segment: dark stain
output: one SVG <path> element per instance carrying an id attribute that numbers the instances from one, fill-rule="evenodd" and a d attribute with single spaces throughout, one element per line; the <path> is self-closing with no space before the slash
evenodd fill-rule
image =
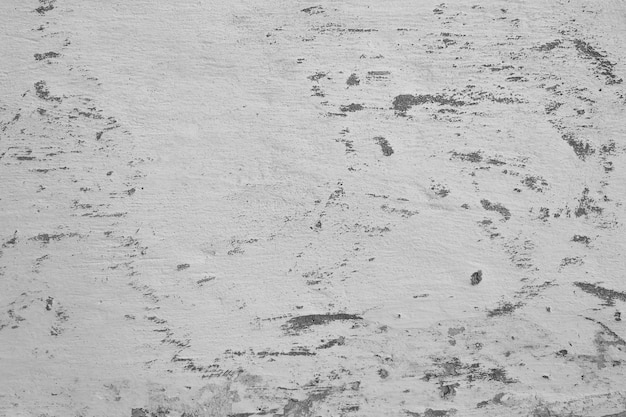
<path id="1" fill-rule="evenodd" d="M 416 210 L 414 210 L 400 209 L 388 206 L 387 204 L 383 204 L 385 205 L 381 205 L 381 209 L 386 212 L 395 214 L 396 213 L 400 215 L 400 216 L 404 218 L 407 218 L 420 213 Z"/>
<path id="2" fill-rule="evenodd" d="M 336 346 L 343 346 L 345 343 L 345 339 L 343 336 L 336 339 L 333 339 L 317 347 L 317 349 L 327 349 Z"/>
<path id="3" fill-rule="evenodd" d="M 35 60 L 40 61 L 45 59 L 56 58 L 60 56 L 60 54 L 55 52 L 50 51 L 42 54 L 38 53 L 34 54 L 34 56 Z"/>
<path id="4" fill-rule="evenodd" d="M 487 164 L 499 166 L 505 165 L 506 163 L 502 161 L 495 159 L 491 158 L 486 161 Z"/>
<path id="5" fill-rule="evenodd" d="M 12 246 L 16 244 L 18 240 L 17 237 L 17 232 L 15 232 L 13 237 L 5 242 L 6 243 L 2 244 L 2 247 L 5 247 Z"/>
<path id="6" fill-rule="evenodd" d="M 385 379 L 388 378 L 390 372 L 383 368 L 382 368 L 378 370 L 378 374 L 381 379 Z"/>
<path id="7" fill-rule="evenodd" d="M 81 216 L 86 217 L 101 218 L 112 217 L 123 217 L 128 213 L 122 212 L 105 214 L 97 213 L 93 212 L 95 213 L 86 213 Z"/>
<path id="8" fill-rule="evenodd" d="M 550 216 L 549 208 L 544 207 L 540 207 L 539 212 L 538 219 L 544 221 L 544 222 L 548 220 Z"/>
<path id="9" fill-rule="evenodd" d="M 503 368 L 493 368 L 489 370 L 488 377 L 489 380 L 494 381 L 500 382 L 505 384 L 509 384 L 518 382 L 519 381 L 507 377 L 506 372 Z"/>
<path id="10" fill-rule="evenodd" d="M 517 309 L 523 306 L 523 303 L 519 302 L 513 305 L 511 302 L 503 302 L 496 308 L 492 310 L 488 310 L 487 316 L 490 317 L 501 316 L 511 314 Z"/>
<path id="11" fill-rule="evenodd" d="M 284 356 L 315 356 L 316 354 L 315 352 L 311 352 L 305 348 L 300 348 L 300 349 L 287 352 L 262 351 L 257 353 L 256 355 L 261 358 L 269 357 Z"/>
<path id="12" fill-rule="evenodd" d="M 61 102 L 61 98 L 60 97 L 52 96 L 50 94 L 45 81 L 39 81 L 34 84 L 36 94 L 40 99 L 48 101 L 52 101 Z"/>
<path id="13" fill-rule="evenodd" d="M 603 210 L 601 207 L 595 205 L 595 200 L 589 197 L 589 188 L 584 188 L 582 197 L 579 200 L 579 206 L 575 209 L 574 213 L 576 217 L 586 216 L 592 213 L 598 214 L 602 214 Z"/>
<path id="14" fill-rule="evenodd" d="M 583 260 L 579 257 L 567 257 L 563 258 L 560 264 L 560 268 L 568 265 L 579 265 L 583 264 Z"/>
<path id="15" fill-rule="evenodd" d="M 563 103 L 557 102 L 552 102 L 547 105 L 546 104 L 545 110 L 546 114 L 552 114 L 559 108 L 563 105 Z"/>
<path id="16" fill-rule="evenodd" d="M 57 0 L 39 0 L 40 6 L 34 10 L 36 11 L 36 12 L 43 15 L 44 14 L 54 9 L 54 4 Z"/>
<path id="17" fill-rule="evenodd" d="M 330 390 L 327 390 L 316 393 L 309 394 L 308 398 L 304 400 L 299 401 L 294 399 L 289 399 L 288 403 L 284 407 L 282 416 L 287 417 L 311 417 L 313 412 L 313 408 L 316 402 L 322 401 L 330 394 Z"/>
<path id="18" fill-rule="evenodd" d="M 546 44 L 541 45 L 538 47 L 534 48 L 535 50 L 542 51 L 547 52 L 545 51 L 550 51 L 558 47 L 562 42 L 559 40 L 553 40 L 555 41 L 544 43 Z"/>
<path id="19" fill-rule="evenodd" d="M 177 265 L 177 271 L 181 271 L 186 269 L 190 267 L 190 264 L 184 263 L 186 264 L 181 264 Z"/>
<path id="20" fill-rule="evenodd" d="M 599 298 L 605 301 L 604 305 L 611 306 L 615 305 L 615 299 L 626 302 L 626 293 L 612 290 L 593 284 L 582 282 L 576 282 L 573 284 L 585 292 L 594 295 Z"/>
<path id="21" fill-rule="evenodd" d="M 325 97 L 325 93 L 322 90 L 318 85 L 313 85 L 315 86 L 312 86 L 311 90 L 314 94 L 311 96 L 324 97 Z"/>
<path id="22" fill-rule="evenodd" d="M 65 234 L 55 234 L 49 235 L 51 234 L 44 233 L 31 238 L 28 240 L 40 241 L 44 243 L 44 244 L 48 244 L 51 241 L 58 241 L 62 239 L 62 238 L 66 236 Z"/>
<path id="23" fill-rule="evenodd" d="M 342 412 L 346 413 L 355 412 L 359 411 L 360 407 L 359 405 L 349 405 L 342 408 Z"/>
<path id="24" fill-rule="evenodd" d="M 572 133 L 567 133 L 562 135 L 562 139 L 571 146 L 575 153 L 580 159 L 584 161 L 588 156 L 596 152 L 590 145 L 589 143 L 586 143 L 581 140 L 577 139 Z"/>
<path id="25" fill-rule="evenodd" d="M 352 73 L 348 78 L 346 82 L 347 85 L 350 86 L 355 86 L 360 84 L 360 80 L 356 74 L 354 73 Z"/>
<path id="26" fill-rule="evenodd" d="M 326 77 L 327 75 L 327 73 L 322 72 L 318 72 L 308 77 L 307 78 L 312 81 L 317 82 L 321 79 Z"/>
<path id="27" fill-rule="evenodd" d="M 364 107 L 360 104 L 359 104 L 352 103 L 348 105 L 344 105 L 340 106 L 340 111 L 345 112 L 353 112 L 360 111 L 364 109 Z"/>
<path id="28" fill-rule="evenodd" d="M 336 314 L 316 314 L 294 317 L 287 321 L 282 327 L 289 332 L 297 332 L 308 329 L 313 326 L 324 325 L 334 321 L 345 321 L 362 320 L 362 317 L 352 314 L 338 313 Z"/>
<path id="29" fill-rule="evenodd" d="M 573 41 L 576 48 L 580 55 L 587 59 L 592 59 L 595 63 L 597 72 L 606 78 L 606 85 L 621 84 L 623 80 L 615 75 L 613 71 L 615 64 L 606 59 L 606 55 L 599 52 L 589 44 L 581 40 L 577 39 Z"/>
<path id="30" fill-rule="evenodd" d="M 367 75 L 370 77 L 376 78 L 379 77 L 386 77 L 392 73 L 389 71 L 383 70 L 381 71 L 368 71 Z"/>
<path id="31" fill-rule="evenodd" d="M 626 340 L 625 340 L 603 323 L 599 321 L 589 317 L 584 318 L 588 320 L 598 324 L 602 327 L 604 333 L 614 339 L 610 342 L 604 341 L 604 344 L 609 345 L 613 345 L 626 346 Z M 598 343 L 597 339 L 595 343 Z"/>
<path id="32" fill-rule="evenodd" d="M 325 12 L 321 6 L 313 6 L 301 10 L 301 12 L 303 12 L 309 15 L 321 14 Z"/>
<path id="33" fill-rule="evenodd" d="M 131 411 L 131 417 L 150 417 L 149 412 L 142 408 L 133 408 Z"/>
<path id="34" fill-rule="evenodd" d="M 512 76 L 506 78 L 505 81 L 510 82 L 514 82 L 527 81 L 524 77 L 520 76 Z"/>
<path id="35" fill-rule="evenodd" d="M 435 184 L 430 187 L 430 188 L 435 194 L 436 195 L 443 198 L 447 197 L 450 193 L 450 191 L 445 185 L 441 184 Z"/>
<path id="36" fill-rule="evenodd" d="M 393 109 L 400 113 L 404 113 L 412 107 L 416 105 L 420 105 L 432 103 L 441 105 L 458 106 L 466 105 L 467 103 L 442 94 L 432 95 L 428 94 L 424 95 L 415 95 L 405 94 L 396 96 L 393 101 Z"/>
<path id="37" fill-rule="evenodd" d="M 371 29 L 353 28 L 348 28 L 347 31 L 351 33 L 363 33 L 374 32 L 378 32 L 378 30 L 376 29 Z"/>
<path id="38" fill-rule="evenodd" d="M 534 191 L 543 192 L 544 188 L 548 186 L 548 184 L 546 180 L 540 176 L 536 176 L 526 175 L 524 179 L 520 181 L 525 186 Z"/>
<path id="39" fill-rule="evenodd" d="M 451 384 L 446 384 L 440 383 L 439 390 L 440 388 L 440 394 L 442 398 L 447 399 L 456 395 L 456 389 L 461 385 L 457 383 Z"/>
<path id="40" fill-rule="evenodd" d="M 458 153 L 454 151 L 452 155 L 451 159 L 457 159 L 474 163 L 479 163 L 483 161 L 483 158 L 480 152 L 476 151 L 477 152 L 465 153 Z"/>
<path id="41" fill-rule="evenodd" d="M 212 276 L 209 277 L 206 277 L 201 279 L 196 282 L 198 285 L 202 285 L 206 283 L 214 280 L 216 278 Z"/>
<path id="42" fill-rule="evenodd" d="M 478 363 L 466 364 L 462 363 L 457 356 L 446 360 L 438 358 L 434 360 L 438 368 L 434 371 L 427 371 L 421 379 L 427 382 L 433 379 L 439 380 L 440 390 L 444 385 L 443 380 L 451 377 L 454 378 L 464 377 L 470 383 L 480 380 L 490 380 L 506 384 L 517 383 L 518 381 L 507 377 L 505 369 L 499 368 L 494 368 L 486 369 Z"/>
<path id="43" fill-rule="evenodd" d="M 616 149 L 616 145 L 614 141 L 610 141 L 609 143 L 601 145 L 600 152 L 603 155 L 612 155 L 615 153 Z"/>
<path id="44" fill-rule="evenodd" d="M 484 209 L 488 211 L 494 211 L 499 213 L 504 217 L 504 221 L 506 221 L 510 219 L 511 218 L 511 214 L 509 210 L 500 204 L 498 203 L 492 203 L 486 199 L 482 199 L 481 204 Z"/>
<path id="45" fill-rule="evenodd" d="M 471 274 L 471 285 L 475 286 L 476 285 L 477 285 L 482 281 L 483 277 L 483 275 L 482 270 L 479 270 Z"/>
<path id="46" fill-rule="evenodd" d="M 497 72 L 509 69 L 514 69 L 514 66 L 510 65 L 494 66 L 491 64 L 486 64 L 482 66 L 488 68 L 493 72 Z"/>
<path id="47" fill-rule="evenodd" d="M 438 410 L 427 408 L 423 414 L 416 412 L 412 412 L 405 409 L 405 414 L 411 417 L 448 417 L 456 414 L 457 410 L 456 409 L 442 410 Z"/>
<path id="48" fill-rule="evenodd" d="M 376 142 L 381 148 L 382 152 L 384 156 L 391 156 L 394 152 L 388 141 L 383 137 L 379 136 L 374 138 Z"/>
<path id="49" fill-rule="evenodd" d="M 53 300 L 55 300 L 51 297 L 48 297 L 46 300 L 45 310 L 49 311 L 51 310 L 53 305 Z"/>

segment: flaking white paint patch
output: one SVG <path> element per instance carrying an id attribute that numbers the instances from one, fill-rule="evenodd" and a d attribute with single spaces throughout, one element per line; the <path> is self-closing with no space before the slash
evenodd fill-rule
<path id="1" fill-rule="evenodd" d="M 10 416 L 502 416 L 620 415 L 626 412 L 624 286 L 625 159 L 623 17 L 622 2 L 556 1 L 413 2 L 408 0 L 323 2 L 265 1 L 100 2 L 68 0 L 35 0 L 21 4 L 1 3 L 0 138 L 0 414 Z M 483 281 L 472 286 L 471 275 L 481 269 Z"/>

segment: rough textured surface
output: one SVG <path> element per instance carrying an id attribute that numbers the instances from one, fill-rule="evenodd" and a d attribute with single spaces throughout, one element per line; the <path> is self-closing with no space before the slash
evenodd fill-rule
<path id="1" fill-rule="evenodd" d="M 424 1 L 179 0 L 175 1 L 7 0 L 0 2 L 0 374 L 0 415 L 48 417 L 333 416 L 622 416 L 626 414 L 625 240 L 626 192 L 625 2 L 616 0 Z"/>

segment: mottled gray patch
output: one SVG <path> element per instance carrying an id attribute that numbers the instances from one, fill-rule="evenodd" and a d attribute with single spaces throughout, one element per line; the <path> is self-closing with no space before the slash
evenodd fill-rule
<path id="1" fill-rule="evenodd" d="M 335 314 L 316 314 L 300 316 L 289 319 L 282 327 L 286 330 L 292 332 L 297 332 L 308 329 L 313 326 L 324 325 L 334 321 L 345 321 L 362 320 L 362 317 L 352 314 L 339 313 Z"/>
<path id="2" fill-rule="evenodd" d="M 300 400 L 290 399 L 283 409 L 283 417 L 311 417 L 313 414 L 313 408 L 316 402 L 322 401 L 330 394 L 330 390 L 326 390 L 321 392 L 311 394 L 304 400 L 298 401 Z"/>
<path id="3" fill-rule="evenodd" d="M 33 237 L 28 240 L 31 240 L 43 242 L 45 244 L 46 244 L 53 240 L 58 241 L 62 239 L 62 238 L 66 236 L 65 234 L 50 234 L 44 233 Z"/>
<path id="4" fill-rule="evenodd" d="M 595 153 L 595 151 L 588 142 L 587 144 L 581 140 L 576 138 L 573 133 L 567 133 L 562 135 L 562 139 L 573 149 L 575 154 L 583 161 L 589 156 Z"/>
<path id="5" fill-rule="evenodd" d="M 394 151 L 385 137 L 379 136 L 374 138 L 376 142 L 381 148 L 382 152 L 384 156 L 388 156 L 393 155 Z"/>
<path id="6" fill-rule="evenodd" d="M 550 51 L 558 47 L 562 42 L 558 39 L 551 42 L 548 42 L 533 49 L 543 51 Z"/>
<path id="7" fill-rule="evenodd" d="M 447 197 L 450 193 L 450 189 L 446 186 L 442 184 L 435 184 L 430 187 L 430 188 L 435 194 L 436 195 L 443 198 Z"/>
<path id="8" fill-rule="evenodd" d="M 316 82 L 323 78 L 327 77 L 327 73 L 323 72 L 318 72 L 308 77 L 307 78 L 312 81 Z"/>
<path id="9" fill-rule="evenodd" d="M 564 258 L 563 258 L 560 264 L 561 268 L 565 266 L 572 265 L 580 265 L 584 264 L 582 258 L 578 257 L 566 257 Z"/>
<path id="10" fill-rule="evenodd" d="M 483 161 L 483 157 L 479 151 L 468 153 L 459 153 L 453 150 L 451 159 L 457 159 L 474 163 L 479 163 Z"/>
<path id="11" fill-rule="evenodd" d="M 50 51 L 42 54 L 38 53 L 34 54 L 34 56 L 35 60 L 40 61 L 45 59 L 56 58 L 60 56 L 60 54 L 55 52 Z"/>
<path id="12" fill-rule="evenodd" d="M 342 336 L 338 338 L 330 340 L 317 347 L 317 349 L 327 349 L 336 346 L 343 346 L 345 343 L 345 338 Z"/>
<path id="13" fill-rule="evenodd" d="M 521 183 L 533 191 L 542 192 L 544 191 L 544 188 L 548 186 L 547 182 L 544 178 L 540 176 L 536 176 L 526 175 L 522 181 L 521 179 Z"/>
<path id="14" fill-rule="evenodd" d="M 457 383 L 451 384 L 446 384 L 440 383 L 439 390 L 440 388 L 440 394 L 442 398 L 447 399 L 456 395 L 456 389 L 461 385 Z M 430 416 L 436 416 L 440 414 L 438 414 L 430 414 Z M 442 414 L 445 415 L 447 414 Z"/>
<path id="15" fill-rule="evenodd" d="M 595 200 L 589 197 L 589 188 L 584 188 L 582 197 L 579 199 L 579 203 L 577 208 L 575 209 L 574 213 L 576 217 L 587 216 L 591 213 L 602 214 L 603 210 L 601 207 L 595 205 Z"/>
<path id="16" fill-rule="evenodd" d="M 501 166 L 506 164 L 505 162 L 492 158 L 491 158 L 487 160 L 486 163 L 492 165 Z"/>
<path id="17" fill-rule="evenodd" d="M 455 336 L 464 332 L 465 331 L 465 327 L 462 326 L 457 328 L 452 327 L 448 329 L 448 335 L 451 336 Z"/>
<path id="18" fill-rule="evenodd" d="M 545 110 L 546 114 L 553 114 L 559 108 L 563 105 L 563 103 L 557 102 L 552 102 L 545 106 Z"/>
<path id="19" fill-rule="evenodd" d="M 351 86 L 355 86 L 360 84 L 360 80 L 356 74 L 354 73 L 352 73 L 348 78 L 346 82 L 347 85 Z"/>
<path id="20" fill-rule="evenodd" d="M 509 210 L 500 204 L 498 203 L 492 203 L 486 199 L 482 199 L 481 204 L 484 209 L 488 211 L 494 211 L 499 213 L 504 217 L 504 221 L 506 221 L 510 219 L 511 218 L 511 214 Z"/>
<path id="21" fill-rule="evenodd" d="M 492 310 L 488 310 L 488 317 L 492 317 L 506 315 L 513 313 L 517 309 L 523 306 L 523 303 L 519 302 L 515 304 L 508 302 L 503 302 L 496 308 Z"/>
<path id="22" fill-rule="evenodd" d="M 52 101 L 61 102 L 61 97 L 51 96 L 45 81 L 39 81 L 34 84 L 36 94 L 40 99 L 48 101 Z"/>
<path id="23" fill-rule="evenodd" d="M 131 417 L 150 417 L 149 412 L 142 408 L 134 408 L 132 409 L 131 410 Z"/>
<path id="24" fill-rule="evenodd" d="M 382 205 L 381 204 L 381 209 L 386 212 L 389 213 L 398 214 L 404 218 L 408 218 L 414 215 L 418 214 L 420 213 L 416 210 L 399 209 L 394 207 L 391 207 L 386 204 Z"/>
<path id="25" fill-rule="evenodd" d="M 34 10 L 40 14 L 45 14 L 45 13 L 54 9 L 54 4 L 57 0 L 39 0 L 40 6 Z"/>
<path id="26" fill-rule="evenodd" d="M 468 104 L 464 101 L 460 100 L 441 94 L 432 95 L 428 94 L 424 95 L 415 95 L 405 94 L 396 96 L 392 104 L 394 110 L 404 113 L 412 107 L 418 105 L 433 103 L 441 105 L 458 106 L 462 106 Z"/>
<path id="27" fill-rule="evenodd" d="M 605 77 L 607 85 L 620 84 L 624 81 L 612 72 L 615 64 L 606 59 L 606 55 L 599 52 L 589 44 L 581 40 L 575 39 L 573 42 L 580 55 L 587 59 L 592 59 L 595 63 L 597 72 Z"/>
<path id="28" fill-rule="evenodd" d="M 301 12 L 303 12 L 310 15 L 319 14 L 325 13 L 322 7 L 320 6 L 312 6 L 301 10 Z"/>
<path id="29" fill-rule="evenodd" d="M 340 106 L 340 111 L 345 112 L 354 112 L 359 111 L 364 109 L 364 107 L 360 104 L 352 103 L 348 105 L 344 105 Z"/>
<path id="30" fill-rule="evenodd" d="M 614 305 L 616 299 L 621 301 L 626 302 L 626 293 L 608 289 L 597 285 L 583 282 L 574 282 L 574 285 L 582 290 L 599 298 L 605 301 L 605 305 L 610 306 Z"/>

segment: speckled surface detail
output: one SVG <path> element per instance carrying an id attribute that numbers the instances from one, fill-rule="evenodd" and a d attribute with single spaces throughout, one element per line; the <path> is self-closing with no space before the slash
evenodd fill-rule
<path id="1" fill-rule="evenodd" d="M 0 393 L 0 417 L 251 417 L 471 416 L 602 417 L 626 415 L 625 233 L 626 207 L 626 53 L 626 3 L 617 0 L 429 1 L 176 0 L 8 0 L 0 2 Z"/>

